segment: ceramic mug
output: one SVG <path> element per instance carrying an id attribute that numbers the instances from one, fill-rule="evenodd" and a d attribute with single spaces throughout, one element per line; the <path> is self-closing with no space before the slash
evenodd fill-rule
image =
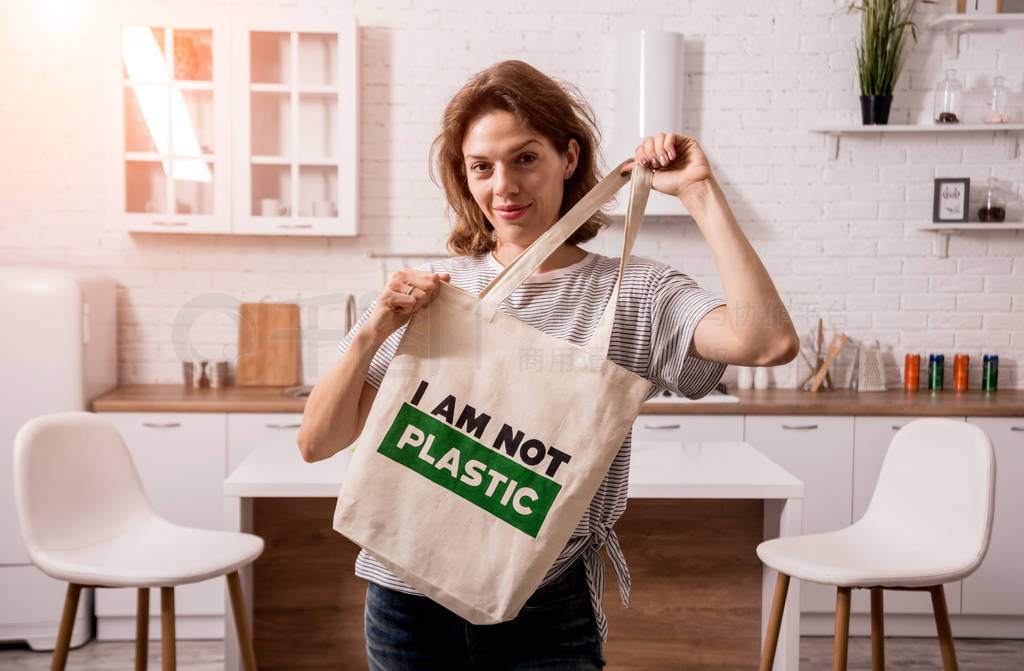
<path id="1" fill-rule="evenodd" d="M 334 202 L 329 200 L 314 200 L 312 204 L 313 217 L 332 217 L 336 215 Z"/>
<path id="2" fill-rule="evenodd" d="M 280 216 L 288 214 L 288 206 L 284 204 L 281 204 L 279 200 L 274 198 L 266 198 L 260 200 L 260 212 L 262 216 Z"/>

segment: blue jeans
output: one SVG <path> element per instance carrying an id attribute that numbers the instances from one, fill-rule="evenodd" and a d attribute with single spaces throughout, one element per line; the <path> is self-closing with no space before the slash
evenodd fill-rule
<path id="1" fill-rule="evenodd" d="M 405 594 L 369 583 L 365 611 L 365 633 L 369 671 L 456 671 L 460 670 L 513 671 L 589 671 L 600 670 L 605 664 L 601 651 L 601 645 L 587 587 L 582 560 L 577 562 L 551 584 L 538 589 L 514 620 L 494 625 L 474 625 L 426 597 Z"/>

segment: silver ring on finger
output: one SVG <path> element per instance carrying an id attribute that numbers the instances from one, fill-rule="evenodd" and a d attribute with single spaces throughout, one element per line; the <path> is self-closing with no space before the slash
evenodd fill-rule
<path id="1" fill-rule="evenodd" d="M 407 292 L 406 293 L 405 291 L 406 295 L 411 295 L 415 288 L 414 286 L 410 286 Z"/>

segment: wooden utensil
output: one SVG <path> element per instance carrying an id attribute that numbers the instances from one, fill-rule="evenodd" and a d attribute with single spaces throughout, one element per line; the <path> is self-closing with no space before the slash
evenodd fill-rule
<path id="1" fill-rule="evenodd" d="M 822 318 L 818 318 L 817 349 L 816 351 L 817 357 L 817 365 L 815 368 L 819 369 L 823 363 L 823 359 L 824 355 L 823 350 L 823 323 Z M 825 383 L 826 388 L 831 391 L 833 388 L 832 382 L 830 374 L 826 373 Z"/>
<path id="2" fill-rule="evenodd" d="M 238 386 L 290 386 L 298 383 L 300 334 L 299 327 L 299 309 L 297 304 L 281 303 L 242 303 L 239 310 L 239 327 L 237 381 Z"/>
<path id="3" fill-rule="evenodd" d="M 816 374 L 812 383 L 810 390 L 812 392 L 817 392 L 828 372 L 828 368 L 838 355 L 844 346 L 847 340 L 846 336 L 842 334 L 835 334 L 829 345 L 828 351 L 823 364 Z"/>
<path id="4" fill-rule="evenodd" d="M 822 362 L 823 340 L 823 321 L 819 316 L 817 326 L 817 342 L 816 351 L 818 359 L 819 368 Z"/>

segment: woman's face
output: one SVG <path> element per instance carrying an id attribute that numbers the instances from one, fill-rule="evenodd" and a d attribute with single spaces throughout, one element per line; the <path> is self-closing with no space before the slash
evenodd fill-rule
<path id="1" fill-rule="evenodd" d="M 564 182 L 573 174 L 578 158 L 578 143 L 573 139 L 565 152 L 560 152 L 542 135 L 525 126 L 511 113 L 504 111 L 491 111 L 470 122 L 463 140 L 462 150 L 469 189 L 474 199 L 495 230 L 499 244 L 506 243 L 526 247 L 557 220 L 562 200 Z"/>

